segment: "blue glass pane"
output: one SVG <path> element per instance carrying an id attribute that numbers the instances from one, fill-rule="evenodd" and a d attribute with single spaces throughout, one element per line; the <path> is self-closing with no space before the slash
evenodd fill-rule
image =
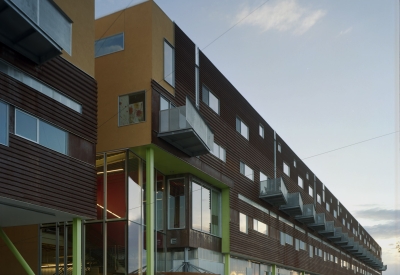
<path id="1" fill-rule="evenodd" d="M 42 121 L 39 121 L 39 144 L 40 144 L 51 149 L 64 154 L 66 153 L 66 133 L 63 131 L 49 124 Z"/>
<path id="2" fill-rule="evenodd" d="M 1 102 L 0 103 L 0 144 L 8 145 L 7 144 L 7 139 L 8 135 L 7 122 L 8 117 L 7 112 L 7 105 Z"/>
<path id="3" fill-rule="evenodd" d="M 36 118 L 21 111 L 17 110 L 16 111 L 16 128 L 15 130 L 17 135 L 19 135 L 23 137 L 31 140 L 37 142 L 37 118 Z"/>
<path id="4" fill-rule="evenodd" d="M 124 48 L 124 35 L 125 34 L 121 33 L 116 35 L 102 39 L 99 40 L 95 42 L 95 57 L 96 57 L 112 53 L 123 50 Z"/>

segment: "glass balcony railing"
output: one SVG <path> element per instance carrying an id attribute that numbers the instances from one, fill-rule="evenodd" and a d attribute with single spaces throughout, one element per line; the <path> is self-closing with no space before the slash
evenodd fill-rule
<path id="1" fill-rule="evenodd" d="M 311 223 L 307 225 L 309 227 L 316 231 L 321 231 L 325 230 L 325 214 L 323 213 L 318 213 L 317 215 L 316 213 L 316 218 L 315 223 Z"/>
<path id="2" fill-rule="evenodd" d="M 327 237 L 329 236 L 333 236 L 334 234 L 334 229 L 335 231 L 334 225 L 334 221 L 326 221 L 325 224 L 325 229 L 321 231 L 318 232 L 319 234 Z"/>
<path id="3" fill-rule="evenodd" d="M 174 108 L 163 110 L 160 111 L 160 119 L 159 136 L 181 150 L 191 156 L 196 156 L 209 153 L 213 147 L 214 141 L 214 134 L 198 112 L 197 108 L 196 108 L 187 97 L 186 101 L 186 105 Z"/>
<path id="4" fill-rule="evenodd" d="M 291 216 L 301 215 L 303 212 L 303 203 L 301 195 L 299 192 L 295 192 L 297 193 L 288 193 L 287 200 L 287 204 L 283 205 L 280 206 L 280 210 Z"/>
<path id="5" fill-rule="evenodd" d="M 314 204 L 305 204 L 307 205 L 303 205 L 303 211 L 302 215 L 295 216 L 295 219 L 300 222 L 306 224 L 315 223 L 316 219 L 316 213 Z"/>
<path id="6" fill-rule="evenodd" d="M 64 50 L 71 55 L 72 20 L 51 0 L 38 0 L 34 1 L 18 0 L 0 0 L 0 41 L 15 50 L 39 64 L 44 62 L 60 54 Z"/>
<path id="7" fill-rule="evenodd" d="M 288 192 L 286 186 L 282 177 L 281 178 L 269 179 L 260 182 L 260 193 L 259 198 L 264 200 L 269 203 L 273 205 L 282 205 L 287 204 L 288 194 Z"/>

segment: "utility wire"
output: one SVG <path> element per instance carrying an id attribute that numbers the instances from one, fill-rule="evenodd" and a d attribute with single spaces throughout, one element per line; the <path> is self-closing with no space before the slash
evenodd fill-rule
<path id="1" fill-rule="evenodd" d="M 361 141 L 351 144 L 341 147 L 331 150 L 321 153 L 304 158 L 300 159 L 303 160 L 311 158 L 325 154 L 339 150 L 356 145 L 369 141 L 383 137 L 394 134 L 399 132 L 400 131 L 397 131 L 393 132 L 382 135 L 365 140 Z"/>

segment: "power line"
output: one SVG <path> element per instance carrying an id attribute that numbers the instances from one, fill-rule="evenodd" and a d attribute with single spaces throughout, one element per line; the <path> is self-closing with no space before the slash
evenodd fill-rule
<path id="1" fill-rule="evenodd" d="M 304 158 L 300 159 L 303 160 L 311 158 L 325 154 L 339 150 L 356 145 L 369 141 L 380 138 L 386 136 L 394 134 L 399 132 L 400 131 L 396 131 L 394 132 L 393 132 L 382 135 L 365 140 L 361 141 L 351 144 L 341 147 L 331 150 L 321 153 Z"/>

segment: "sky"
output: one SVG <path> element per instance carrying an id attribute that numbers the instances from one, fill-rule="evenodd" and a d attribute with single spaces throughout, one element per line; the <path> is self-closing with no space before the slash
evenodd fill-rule
<path id="1" fill-rule="evenodd" d="M 400 275 L 400 253 L 396 252 L 395 244 L 400 238 L 399 133 L 392 134 L 399 130 L 399 2 L 394 0 L 268 0 L 221 0 L 217 1 L 155 0 L 168 16 L 183 30 L 283 139 L 375 239 L 382 247 L 384 264 L 389 265 L 384 275 Z M 96 18 L 137 3 L 137 0 L 96 0 Z M 342 147 L 346 148 L 324 154 L 320 154 Z"/>

